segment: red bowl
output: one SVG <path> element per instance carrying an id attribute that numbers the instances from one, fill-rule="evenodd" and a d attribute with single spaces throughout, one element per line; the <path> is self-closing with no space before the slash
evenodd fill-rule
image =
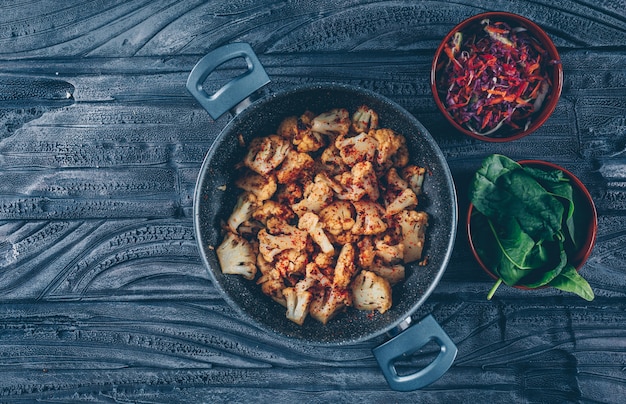
<path id="1" fill-rule="evenodd" d="M 585 215 L 583 215 L 586 219 L 583 224 L 587 229 L 585 241 L 573 256 L 569 256 L 570 263 L 578 270 L 583 266 L 589 257 L 592 251 L 596 241 L 598 224 L 597 221 L 597 211 L 593 200 L 589 192 L 583 183 L 573 174 L 569 171 L 553 163 L 540 160 L 519 160 L 519 164 L 525 166 L 548 170 L 561 170 L 571 182 L 573 189 L 574 197 L 578 199 L 577 209 L 582 209 Z M 484 271 L 495 280 L 499 279 L 481 259 L 473 243 L 471 219 L 474 205 L 470 202 L 467 214 L 466 227 L 470 248 L 476 260 Z M 513 287 L 524 290 L 534 289 L 521 285 L 514 285 Z M 547 286 L 543 286 L 539 288 L 544 288 Z"/>
<path id="2" fill-rule="evenodd" d="M 506 12 L 488 12 L 473 16 L 456 25 L 444 38 L 436 50 L 431 69 L 431 89 L 436 105 L 451 125 L 461 132 L 473 138 L 490 142 L 505 142 L 519 139 L 533 132 L 543 125 L 553 112 L 559 100 L 563 85 L 563 71 L 558 52 L 552 41 L 543 29 L 533 22 L 521 16 Z M 551 60 L 557 61 L 545 67 L 552 83 L 551 88 L 539 111 L 535 112 L 530 124 L 527 128 L 522 128 L 515 130 L 504 126 L 490 135 L 480 135 L 459 124 L 450 114 L 444 105 L 441 95 L 447 91 L 439 88 L 442 73 L 438 67 L 447 62 L 448 58 L 444 51 L 444 47 L 457 32 L 464 32 L 480 24 L 483 19 L 488 19 L 492 21 L 502 21 L 507 23 L 512 27 L 524 27 L 542 46 L 548 53 Z"/>

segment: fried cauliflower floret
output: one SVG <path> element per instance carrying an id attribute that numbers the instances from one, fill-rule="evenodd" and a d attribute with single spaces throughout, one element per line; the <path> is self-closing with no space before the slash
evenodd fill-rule
<path id="1" fill-rule="evenodd" d="M 342 136 L 347 134 L 350 128 L 351 121 L 348 110 L 343 108 L 337 108 L 323 113 L 314 117 L 311 123 L 311 130 L 318 133 L 335 136 Z"/>
<path id="2" fill-rule="evenodd" d="M 243 192 L 238 198 L 234 209 L 227 221 L 227 226 L 232 233 L 236 233 L 240 225 L 251 218 L 253 213 L 257 208 L 258 205 L 256 196 L 250 192 Z"/>
<path id="3" fill-rule="evenodd" d="M 266 295 L 270 297 L 275 301 L 283 306 L 286 306 L 286 300 L 282 292 L 286 287 L 284 279 L 276 268 L 270 263 L 264 260 L 260 254 L 257 256 L 257 265 L 262 274 L 257 281 L 257 284 L 260 285 L 262 292 Z"/>
<path id="4" fill-rule="evenodd" d="M 299 217 L 298 228 L 307 231 L 315 243 L 318 244 L 322 252 L 328 254 L 334 253 L 334 247 L 325 232 L 321 222 L 320 223 L 319 218 L 314 212 L 307 212 Z"/>
<path id="5" fill-rule="evenodd" d="M 399 225 L 401 229 L 402 241 L 405 247 L 404 256 L 403 260 L 405 264 L 419 260 L 421 258 L 425 240 L 425 232 L 428 225 L 428 217 L 427 213 L 420 211 L 406 210 L 397 215 Z"/>
<path id="6" fill-rule="evenodd" d="M 392 167 L 388 171 L 385 177 L 387 185 L 387 189 L 385 193 L 384 198 L 386 209 L 386 216 L 392 216 L 406 209 L 412 209 L 416 207 L 418 203 L 418 199 L 414 192 L 409 186 L 408 182 L 401 178 L 396 169 Z"/>
<path id="7" fill-rule="evenodd" d="M 368 270 L 375 273 L 388 281 L 391 286 L 392 286 L 401 282 L 405 279 L 405 267 L 401 264 L 386 264 L 379 260 L 376 260 L 372 266 L 368 268 Z"/>
<path id="8" fill-rule="evenodd" d="M 387 229 L 387 225 L 383 219 L 384 213 L 384 209 L 378 203 L 370 201 L 358 201 L 353 203 L 357 217 L 354 225 L 351 230 L 352 234 L 367 235 L 371 235 L 383 233 Z"/>
<path id="9" fill-rule="evenodd" d="M 235 185 L 245 191 L 253 193 L 256 197 L 259 203 L 271 198 L 277 190 L 277 184 L 275 176 L 272 175 L 265 177 L 252 171 L 248 171 L 236 180 Z"/>
<path id="10" fill-rule="evenodd" d="M 325 148 L 320 157 L 320 161 L 325 170 L 332 175 L 336 175 L 349 169 L 348 165 L 344 161 L 340 154 L 340 150 L 336 147 L 334 141 Z"/>
<path id="11" fill-rule="evenodd" d="M 337 195 L 338 198 L 343 200 L 358 201 L 367 196 L 371 201 L 375 201 L 380 197 L 379 185 L 375 170 L 371 162 L 366 161 L 355 164 L 352 168 L 350 172 L 345 172 L 338 176 L 336 178 L 343 188 L 343 192 Z"/>
<path id="12" fill-rule="evenodd" d="M 386 199 L 386 216 L 392 216 L 408 209 L 412 209 L 416 207 L 418 203 L 418 200 L 415 194 L 411 188 L 406 188 L 399 194 L 392 199 L 388 201 Z"/>
<path id="13" fill-rule="evenodd" d="M 372 109 L 365 105 L 362 105 L 356 110 L 352 116 L 352 127 L 353 131 L 357 133 L 368 132 L 371 130 L 378 128 L 378 114 Z"/>
<path id="14" fill-rule="evenodd" d="M 388 243 L 386 240 L 382 239 L 380 240 L 376 240 L 375 245 L 375 252 L 376 256 L 380 257 L 384 263 L 389 264 L 395 264 L 403 261 L 404 257 L 404 253 L 405 247 L 403 243 L 393 244 Z"/>
<path id="15" fill-rule="evenodd" d="M 291 206 L 292 205 L 303 198 L 303 190 L 301 185 L 297 183 L 290 183 L 279 186 L 274 198 L 278 203 Z"/>
<path id="16" fill-rule="evenodd" d="M 355 222 L 354 218 L 355 214 L 354 209 L 351 203 L 347 201 L 335 201 L 320 211 L 320 218 L 323 224 L 324 229 L 334 236 L 338 235 L 344 232 L 350 231 Z"/>
<path id="17" fill-rule="evenodd" d="M 285 184 L 293 182 L 299 179 L 303 174 L 311 170 L 314 165 L 314 159 L 308 154 L 299 152 L 294 150 L 290 150 L 285 159 L 280 166 L 275 172 L 276 177 L 279 184 Z"/>
<path id="18" fill-rule="evenodd" d="M 345 244 L 342 248 L 337 259 L 337 262 L 333 274 L 333 286 L 336 288 L 346 288 L 357 270 L 355 263 L 356 251 L 355 247 L 351 244 Z"/>
<path id="19" fill-rule="evenodd" d="M 376 162 L 379 166 L 383 166 L 405 143 L 405 138 L 401 135 L 396 133 L 392 130 L 387 128 L 379 129 L 370 132 L 377 142 L 377 147 Z"/>
<path id="20" fill-rule="evenodd" d="M 305 186 L 304 193 L 304 198 L 291 206 L 292 210 L 299 216 L 301 216 L 308 211 L 316 213 L 320 212 L 325 207 L 332 202 L 333 196 L 334 195 L 333 191 L 325 181 L 316 176 L 315 180 Z"/>
<path id="21" fill-rule="evenodd" d="M 402 176 L 408 183 L 410 187 L 416 195 L 421 195 L 422 191 L 423 181 L 424 183 L 426 169 L 424 168 L 413 165 L 408 165 L 402 169 Z"/>
<path id="22" fill-rule="evenodd" d="M 351 305 L 351 298 L 348 290 L 331 287 L 319 290 L 315 294 L 309 308 L 309 315 L 323 324 L 325 324 L 344 308 L 349 305 Z"/>
<path id="23" fill-rule="evenodd" d="M 364 132 L 354 136 L 349 137 L 345 136 L 339 136 L 335 141 L 335 147 L 339 150 L 339 154 L 344 163 L 349 166 L 352 166 L 359 162 L 368 161 L 375 161 L 375 157 L 378 144 L 375 138 Z"/>
<path id="24" fill-rule="evenodd" d="M 315 152 L 325 145 L 325 139 L 322 133 L 312 131 L 312 120 L 314 117 L 313 113 L 307 111 L 302 116 L 298 117 L 292 116 L 284 119 L 279 126 L 277 133 L 281 136 L 290 140 L 298 152 Z"/>
<path id="25" fill-rule="evenodd" d="M 290 149 L 290 145 L 288 141 L 282 137 L 277 135 L 269 135 L 271 136 L 254 138 L 249 145 L 248 152 L 243 161 L 244 165 L 261 175 L 266 176 L 273 170 L 279 166 L 286 157 Z"/>
<path id="26" fill-rule="evenodd" d="M 306 247 L 307 233 L 281 221 L 276 221 L 280 223 L 270 226 L 270 222 L 275 221 L 271 218 L 268 222 L 268 229 L 261 229 L 257 235 L 259 243 L 259 251 L 263 256 L 266 261 L 273 261 L 276 256 L 283 251 L 293 249 L 301 251 Z M 272 235 L 269 231 L 268 230 L 272 231 Z"/>
<path id="27" fill-rule="evenodd" d="M 366 270 L 362 270 L 355 278 L 351 285 L 352 295 L 352 303 L 354 307 L 360 310 L 366 310 L 371 311 L 376 310 L 382 314 L 386 312 L 392 305 L 392 292 L 390 284 L 387 280 L 371 271 Z"/>
<path id="28" fill-rule="evenodd" d="M 254 279 L 257 270 L 255 262 L 256 262 L 255 250 L 252 244 L 239 235 L 228 232 L 220 246 L 215 250 L 221 267 L 222 273 L 227 274 L 233 274 L 240 275 L 249 280 Z"/>
<path id="29" fill-rule="evenodd" d="M 297 249 L 289 249 L 283 251 L 276 255 L 273 265 L 282 277 L 286 278 L 297 274 L 304 275 L 306 266 L 308 262 L 307 255 L 302 253 L 302 251 Z"/>
<path id="30" fill-rule="evenodd" d="M 357 245 L 357 261 L 358 265 L 362 268 L 369 268 L 374 264 L 374 260 L 376 256 L 375 247 L 374 241 L 372 236 L 367 236 L 360 238 L 356 245 Z"/>
<path id="31" fill-rule="evenodd" d="M 277 218 L 283 221 L 287 222 L 292 219 L 295 215 L 293 211 L 287 206 L 272 200 L 267 200 L 259 207 L 253 211 L 252 216 L 254 219 L 260 222 L 265 226 L 269 218 Z"/>
<path id="32" fill-rule="evenodd" d="M 309 312 L 309 307 L 313 297 L 312 293 L 307 290 L 304 290 L 297 287 L 289 287 L 282 290 L 282 293 L 285 298 L 287 311 L 286 312 L 286 317 L 297 324 L 302 325 Z"/>

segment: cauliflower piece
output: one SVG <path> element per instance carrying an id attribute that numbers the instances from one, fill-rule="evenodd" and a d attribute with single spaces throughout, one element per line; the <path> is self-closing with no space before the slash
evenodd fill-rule
<path id="1" fill-rule="evenodd" d="M 235 207 L 232 212 L 227 221 L 227 225 L 229 229 L 232 233 L 237 233 L 237 230 L 240 225 L 251 218 L 254 211 L 257 207 L 257 199 L 255 195 L 250 192 L 243 192 L 238 198 Z"/>
<path id="2" fill-rule="evenodd" d="M 297 274 L 304 275 L 306 266 L 308 263 L 308 259 L 306 254 L 302 254 L 301 250 L 293 249 L 285 250 L 276 255 L 274 262 L 274 267 L 284 279 Z"/>
<path id="3" fill-rule="evenodd" d="M 371 236 L 365 236 L 358 240 L 357 245 L 357 261 L 358 265 L 362 268 L 368 268 L 372 266 L 374 262 L 376 255 L 375 250 L 375 246 L 373 240 Z"/>
<path id="4" fill-rule="evenodd" d="M 277 189 L 276 177 L 272 175 L 265 177 L 253 171 L 248 171 L 236 180 L 235 185 L 245 191 L 253 193 L 256 196 L 258 204 L 272 197 Z"/>
<path id="5" fill-rule="evenodd" d="M 327 183 L 317 175 L 313 182 L 307 184 L 304 189 L 304 199 L 290 206 L 292 209 L 298 216 L 301 216 L 308 211 L 318 213 L 332 201 L 333 197 L 333 191 Z"/>
<path id="6" fill-rule="evenodd" d="M 257 265 L 263 275 L 255 282 L 260 286 L 263 293 L 268 296 L 281 305 L 286 307 L 286 300 L 282 292 L 286 287 L 284 280 L 277 269 L 273 267 L 270 263 L 264 260 L 260 254 L 257 256 Z"/>
<path id="7" fill-rule="evenodd" d="M 348 290 L 331 287 L 322 289 L 315 293 L 312 301 L 309 307 L 309 315 L 323 324 L 325 324 L 344 308 L 352 302 Z"/>
<path id="8" fill-rule="evenodd" d="M 339 254 L 333 275 L 333 287 L 341 289 L 346 289 L 357 269 L 355 262 L 356 250 L 354 246 L 350 243 L 343 246 Z"/>
<path id="9" fill-rule="evenodd" d="M 366 105 L 362 105 L 356 110 L 352 116 L 352 129 L 357 133 L 368 132 L 371 130 L 378 128 L 378 114 L 373 110 Z"/>
<path id="10" fill-rule="evenodd" d="M 303 191 L 301 186 L 297 183 L 289 183 L 283 185 L 279 187 L 274 199 L 279 203 L 285 205 L 292 205 L 303 198 Z"/>
<path id="11" fill-rule="evenodd" d="M 391 286 L 403 281 L 405 278 L 405 267 L 401 264 L 397 264 L 389 265 L 384 263 L 377 260 L 368 270 L 375 273 L 388 281 Z"/>
<path id="12" fill-rule="evenodd" d="M 314 166 L 314 160 L 308 153 L 301 153 L 294 150 L 290 150 L 281 165 L 275 172 L 276 177 L 279 184 L 285 184 L 293 182 L 300 178 L 300 177 Z"/>
<path id="13" fill-rule="evenodd" d="M 322 166 L 332 175 L 336 175 L 340 173 L 348 170 L 349 168 L 341 156 L 340 150 L 336 147 L 334 141 L 325 148 L 320 157 L 320 161 Z"/>
<path id="14" fill-rule="evenodd" d="M 296 287 L 289 287 L 282 290 L 282 292 L 285 298 L 287 311 L 286 312 L 286 317 L 297 324 L 302 325 L 309 312 L 309 306 L 312 300 L 313 294 L 307 290 L 303 290 Z"/>
<path id="15" fill-rule="evenodd" d="M 384 176 L 385 182 L 387 186 L 387 190 L 390 191 L 399 192 L 409 187 L 409 183 L 405 179 L 401 177 L 396 168 L 391 167 Z"/>
<path id="16" fill-rule="evenodd" d="M 325 140 L 322 134 L 311 130 L 313 114 L 308 111 L 299 117 L 292 116 L 284 119 L 279 126 L 277 133 L 281 136 L 291 141 L 296 148 L 298 152 L 315 152 L 325 145 Z"/>
<path id="17" fill-rule="evenodd" d="M 236 234 L 228 232 L 221 244 L 216 250 L 216 252 L 221 269 L 223 274 L 233 274 L 240 275 L 249 280 L 254 279 L 257 270 L 255 252 L 253 245 L 242 237 Z"/>
<path id="18" fill-rule="evenodd" d="M 377 140 L 377 149 L 376 162 L 379 166 L 383 166 L 405 143 L 405 138 L 401 135 L 396 133 L 392 130 L 387 128 L 372 130 L 371 135 Z"/>
<path id="19" fill-rule="evenodd" d="M 408 209 L 412 209 L 416 207 L 418 203 L 417 197 L 411 188 L 406 188 L 398 195 L 394 198 L 390 200 L 385 200 L 386 209 L 385 214 L 389 217 Z"/>
<path id="20" fill-rule="evenodd" d="M 410 155 L 409 157 L 409 152 L 407 147 L 406 144 L 402 144 L 396 153 L 392 156 L 391 161 L 391 165 L 395 167 L 400 168 L 404 167 L 409 163 Z"/>
<path id="21" fill-rule="evenodd" d="M 351 122 L 348 109 L 343 108 L 337 108 L 323 113 L 313 118 L 311 122 L 311 131 L 327 135 L 334 135 L 343 136 L 347 134 L 349 130 Z"/>
<path id="22" fill-rule="evenodd" d="M 384 263 L 389 264 L 395 264 L 403 261 L 405 247 L 403 243 L 393 244 L 395 245 L 389 244 L 386 240 L 377 240 L 375 243 L 375 252 L 376 256 L 380 257 Z"/>
<path id="23" fill-rule="evenodd" d="M 287 155 L 291 148 L 289 142 L 281 136 L 275 135 L 268 135 L 270 136 L 254 138 L 250 143 L 247 154 L 243 160 L 244 165 L 261 175 L 266 176 L 273 170 L 280 165 Z"/>
<path id="24" fill-rule="evenodd" d="M 329 268 L 334 267 L 335 263 L 335 259 L 334 250 L 333 253 L 327 253 L 319 252 L 314 256 L 313 261 L 318 267 L 325 268 Z"/>
<path id="25" fill-rule="evenodd" d="M 267 200 L 259 207 L 252 213 L 252 217 L 256 220 L 260 222 L 264 225 L 266 225 L 269 218 L 277 218 L 283 221 L 287 222 L 292 219 L 295 215 L 293 211 L 289 207 L 279 203 L 272 200 Z"/>
<path id="26" fill-rule="evenodd" d="M 378 203 L 370 201 L 357 201 L 352 203 L 356 211 L 357 216 L 356 221 L 351 230 L 352 234 L 369 235 L 380 234 L 387 230 L 387 225 L 383 219 L 384 209 Z"/>
<path id="27" fill-rule="evenodd" d="M 326 230 L 331 234 L 335 236 L 345 232 L 350 231 L 355 222 L 354 217 L 355 213 L 351 203 L 347 201 L 335 201 L 320 211 L 320 218 L 323 224 L 325 230 Z"/>
<path id="28" fill-rule="evenodd" d="M 345 172 L 336 177 L 338 181 L 343 187 L 344 191 L 337 195 L 338 198 L 343 200 L 358 201 L 367 196 L 372 201 L 376 201 L 380 195 L 378 180 L 372 162 L 366 161 L 355 164 L 352 168 L 350 172 Z"/>
<path id="29" fill-rule="evenodd" d="M 271 219 L 268 222 L 268 229 L 261 229 L 257 236 L 259 243 L 259 251 L 265 260 L 271 262 L 279 254 L 283 251 L 293 249 L 301 251 L 306 247 L 307 233 L 281 221 L 280 225 L 270 225 Z M 268 233 L 268 230 L 279 233 L 276 235 Z"/>
<path id="30" fill-rule="evenodd" d="M 346 165 L 351 166 L 359 162 L 366 161 L 375 161 L 375 157 L 378 144 L 375 138 L 371 136 L 367 133 L 363 132 L 355 136 L 350 137 L 340 136 L 335 140 L 335 145 L 339 152 L 340 157 Z"/>
<path id="31" fill-rule="evenodd" d="M 311 237 L 313 241 L 319 245 L 322 252 L 326 254 L 334 253 L 334 247 L 325 233 L 321 221 L 320 223 L 319 218 L 314 212 L 305 212 L 299 219 L 298 228 L 302 230 L 306 230 Z"/>
<path id="32" fill-rule="evenodd" d="M 371 271 L 363 270 L 355 277 L 351 287 L 352 293 L 352 302 L 354 307 L 360 310 L 367 310 L 371 311 L 376 310 L 383 315 L 392 305 L 392 291 L 389 282 L 384 278 Z"/>
<path id="33" fill-rule="evenodd" d="M 402 242 L 405 247 L 404 256 L 403 260 L 405 264 L 419 260 L 421 258 L 425 240 L 425 232 L 428 225 L 428 217 L 427 213 L 420 211 L 408 210 L 404 210 L 397 215 L 398 223 L 401 228 L 402 238 Z"/>
<path id="34" fill-rule="evenodd" d="M 418 203 L 417 197 L 413 191 L 409 186 L 408 182 L 401 178 L 396 169 L 391 167 L 388 171 L 385 177 L 387 184 L 387 190 L 384 197 L 386 209 L 386 215 L 389 217 L 394 215 L 405 209 L 413 209 Z"/>
<path id="35" fill-rule="evenodd" d="M 424 168 L 413 165 L 409 165 L 404 167 L 402 171 L 402 176 L 408 183 L 410 187 L 416 195 L 421 195 L 423 183 L 425 176 L 426 169 Z"/>

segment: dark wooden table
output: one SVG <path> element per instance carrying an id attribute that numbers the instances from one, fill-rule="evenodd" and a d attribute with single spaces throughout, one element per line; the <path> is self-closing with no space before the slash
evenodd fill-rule
<path id="1" fill-rule="evenodd" d="M 612 1 L 367 1 L 226 1 L 122 0 L 103 2 L 18 0 L 1 3 L 0 28 L 0 401 L 21 402 L 498 402 L 626 402 L 626 2 Z M 516 159 L 535 158 L 556 162 L 576 174 L 590 189 L 599 212 L 599 235 L 592 255 L 581 271 L 597 294 L 593 303 L 549 288 L 529 293 L 502 286 L 492 301 L 485 300 L 492 283 L 473 260 L 461 225 L 448 269 L 432 297 L 413 315 L 416 320 L 431 312 L 460 348 L 451 371 L 425 389 L 403 394 L 389 389 L 370 351 L 387 337 L 339 349 L 283 342 L 251 326 L 229 307 L 214 288 L 200 260 L 193 233 L 192 196 L 202 158 L 229 118 L 212 121 L 185 89 L 186 78 L 197 60 L 216 46 L 238 41 L 250 42 L 273 80 L 268 89 L 276 91 L 303 83 L 334 81 L 371 89 L 398 102 L 419 119 L 437 140 L 452 170 L 459 193 L 460 221 L 465 221 L 467 182 L 485 156 L 498 152 Z M 493 145 L 464 137 L 446 124 L 429 94 L 429 71 L 433 53 L 441 38 L 462 19 L 487 10 L 513 11 L 534 20 L 548 32 L 560 51 L 565 75 L 564 91 L 554 114 L 538 132 L 515 142 Z M 232 72 L 221 68 L 213 79 L 218 81 Z"/>

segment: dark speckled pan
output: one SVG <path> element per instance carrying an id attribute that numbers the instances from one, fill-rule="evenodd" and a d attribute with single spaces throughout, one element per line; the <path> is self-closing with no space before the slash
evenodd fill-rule
<path id="1" fill-rule="evenodd" d="M 331 345 L 349 344 L 369 339 L 391 330 L 408 317 L 426 300 L 441 278 L 451 254 L 457 227 L 457 203 L 453 181 L 447 164 L 438 146 L 422 124 L 397 104 L 375 93 L 352 86 L 336 84 L 318 84 L 293 89 L 268 96 L 253 103 L 229 122 L 210 149 L 200 171 L 194 201 L 194 217 L 197 237 L 202 256 L 216 287 L 221 290 L 226 300 L 244 316 L 259 327 L 282 336 L 314 344 Z M 237 137 L 240 133 L 248 143 L 254 136 L 264 136 L 274 132 L 282 119 L 290 115 L 299 115 L 307 109 L 318 113 L 336 107 L 345 107 L 352 111 L 361 104 L 366 104 L 378 112 L 380 117 L 380 126 L 392 128 L 406 137 L 412 162 L 429 169 L 424 185 L 424 194 L 420 199 L 420 208 L 428 212 L 430 217 L 425 254 L 429 257 L 427 266 L 418 266 L 415 262 L 407 267 L 407 280 L 393 288 L 393 307 L 383 315 L 350 309 L 334 318 L 325 326 L 309 317 L 301 327 L 285 318 L 285 309 L 263 294 L 255 283 L 236 276 L 222 274 L 214 250 L 209 246 L 218 246 L 221 241 L 220 222 L 225 221 L 233 209 L 238 191 L 234 185 L 234 165 L 242 159 L 245 149 L 239 145 Z M 226 190 L 219 190 L 226 184 Z"/>

